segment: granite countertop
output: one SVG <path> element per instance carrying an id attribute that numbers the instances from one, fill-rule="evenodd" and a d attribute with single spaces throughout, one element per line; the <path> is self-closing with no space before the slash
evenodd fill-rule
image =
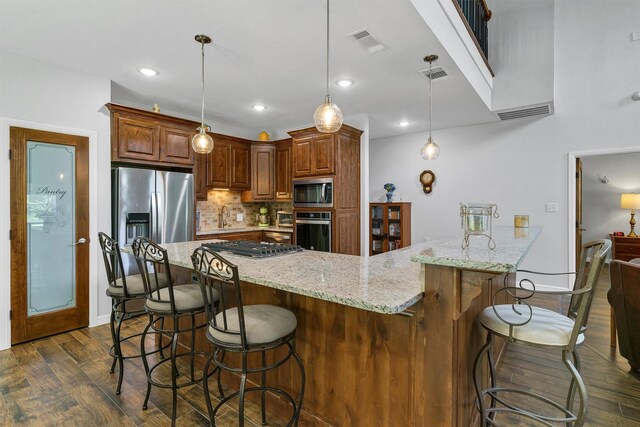
<path id="1" fill-rule="evenodd" d="M 498 248 L 491 252 L 486 245 L 486 238 L 472 238 L 469 250 L 462 250 L 460 246 L 463 237 L 437 239 L 371 257 L 363 257 L 312 251 L 303 251 L 270 258 L 255 259 L 223 253 L 224 257 L 238 266 L 241 280 L 286 291 L 376 312 L 392 314 L 402 312 L 422 298 L 422 264 L 444 265 L 470 270 L 500 273 L 514 271 L 540 232 L 540 228 L 530 228 L 526 238 L 514 238 L 514 229 L 510 227 L 495 227 L 493 235 Z M 206 240 L 162 245 L 167 249 L 170 262 L 181 267 L 192 268 L 190 254 Z M 130 253 L 130 247 L 125 247 L 122 251 Z M 239 230 L 229 228 L 229 232 Z"/>
<path id="2" fill-rule="evenodd" d="M 488 248 L 488 238 L 484 236 L 470 236 L 470 243 L 467 249 L 462 248 L 462 236 L 455 238 L 439 238 L 427 243 L 426 247 L 411 256 L 412 261 L 427 264 L 455 267 L 467 270 L 482 271 L 496 273 L 515 272 L 518 266 L 542 230 L 541 227 L 518 228 L 501 226 L 493 228 L 492 236 L 497 246 L 494 250 Z"/>
<path id="3" fill-rule="evenodd" d="M 210 235 L 245 232 L 260 231 L 267 231 L 284 232 L 293 233 L 293 227 L 282 227 L 270 226 L 266 227 L 250 226 L 245 227 L 232 227 L 221 229 L 212 229 L 204 231 L 197 231 L 196 234 L 197 236 Z"/>

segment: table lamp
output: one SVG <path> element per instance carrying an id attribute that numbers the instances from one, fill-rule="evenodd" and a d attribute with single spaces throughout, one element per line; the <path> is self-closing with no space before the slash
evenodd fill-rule
<path id="1" fill-rule="evenodd" d="M 640 194 L 631 193 L 621 194 L 621 201 L 620 206 L 624 209 L 631 209 L 631 214 L 630 225 L 631 227 L 630 232 L 626 237 L 638 237 L 634 231 L 635 224 L 636 222 L 634 217 L 635 215 L 635 209 L 640 209 Z"/>

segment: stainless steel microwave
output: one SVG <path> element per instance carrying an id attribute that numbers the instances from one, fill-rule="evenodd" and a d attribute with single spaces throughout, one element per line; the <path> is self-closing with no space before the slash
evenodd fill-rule
<path id="1" fill-rule="evenodd" d="M 293 207 L 299 208 L 310 207 L 316 208 L 321 207 L 329 208 L 333 207 L 333 178 L 315 178 L 313 179 L 297 179 L 293 180 Z"/>

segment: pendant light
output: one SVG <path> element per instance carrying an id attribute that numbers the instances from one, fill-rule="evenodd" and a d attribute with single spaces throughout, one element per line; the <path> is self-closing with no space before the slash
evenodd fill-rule
<path id="1" fill-rule="evenodd" d="M 204 108 L 205 104 L 204 95 L 205 80 L 204 49 L 204 45 L 211 43 L 211 38 L 202 34 L 194 36 L 196 41 L 201 44 L 201 49 L 202 63 L 201 67 L 202 75 L 202 86 L 201 84 L 202 91 L 201 124 L 198 129 L 199 133 L 193 137 L 191 142 L 193 150 L 197 153 L 206 154 L 211 152 L 214 146 L 214 142 L 211 136 L 207 134 L 209 127 L 204 124 Z"/>
<path id="2" fill-rule="evenodd" d="M 326 64 L 326 95 L 323 103 L 316 108 L 314 115 L 314 120 L 317 130 L 322 133 L 332 133 L 339 130 L 343 122 L 343 116 L 341 111 L 338 106 L 332 103 L 332 99 L 329 92 L 329 8 L 329 0 L 327 0 L 327 5 L 326 24 L 327 28 L 326 33 L 326 53 L 327 57 Z"/>
<path id="3" fill-rule="evenodd" d="M 429 135 L 427 141 L 421 150 L 421 155 L 423 159 L 428 160 L 434 160 L 438 158 L 440 149 L 438 145 L 433 141 L 432 136 L 432 67 L 432 63 L 438 59 L 438 55 L 427 55 L 424 59 L 424 61 L 429 63 L 429 109 L 428 113 L 429 127 Z"/>

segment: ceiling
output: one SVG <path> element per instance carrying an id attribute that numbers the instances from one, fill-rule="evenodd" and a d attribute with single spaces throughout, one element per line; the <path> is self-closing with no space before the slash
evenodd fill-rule
<path id="1" fill-rule="evenodd" d="M 106 78 L 112 81 L 112 100 L 120 103 L 149 106 L 158 103 L 163 111 L 198 119 L 200 115 L 200 45 L 194 41 L 195 34 L 204 33 L 214 40 L 206 48 L 206 121 L 228 123 L 256 135 L 263 130 L 274 133 L 312 125 L 313 112 L 325 95 L 325 2 L 321 0 L 218 0 L 212 1 L 126 0 L 98 1 L 76 0 L 0 0 L 0 49 Z M 496 116 L 488 110 L 408 0 L 341 0 L 331 2 L 331 95 L 346 117 L 369 114 L 371 138 L 376 138 L 427 130 L 428 81 L 419 71 L 428 67 L 421 59 L 430 52 L 441 56 L 436 65 L 444 66 L 450 76 L 434 81 L 433 118 L 434 129 L 497 121 Z M 364 28 L 390 48 L 371 55 L 347 35 Z M 160 71 L 158 76 L 149 79 L 135 70 L 139 67 L 150 67 Z M 356 83 L 350 88 L 339 88 L 334 82 L 342 78 L 352 79 Z M 250 106 L 261 102 L 269 108 L 257 113 Z M 396 124 L 403 119 L 411 121 L 410 127 L 402 128 Z"/>

